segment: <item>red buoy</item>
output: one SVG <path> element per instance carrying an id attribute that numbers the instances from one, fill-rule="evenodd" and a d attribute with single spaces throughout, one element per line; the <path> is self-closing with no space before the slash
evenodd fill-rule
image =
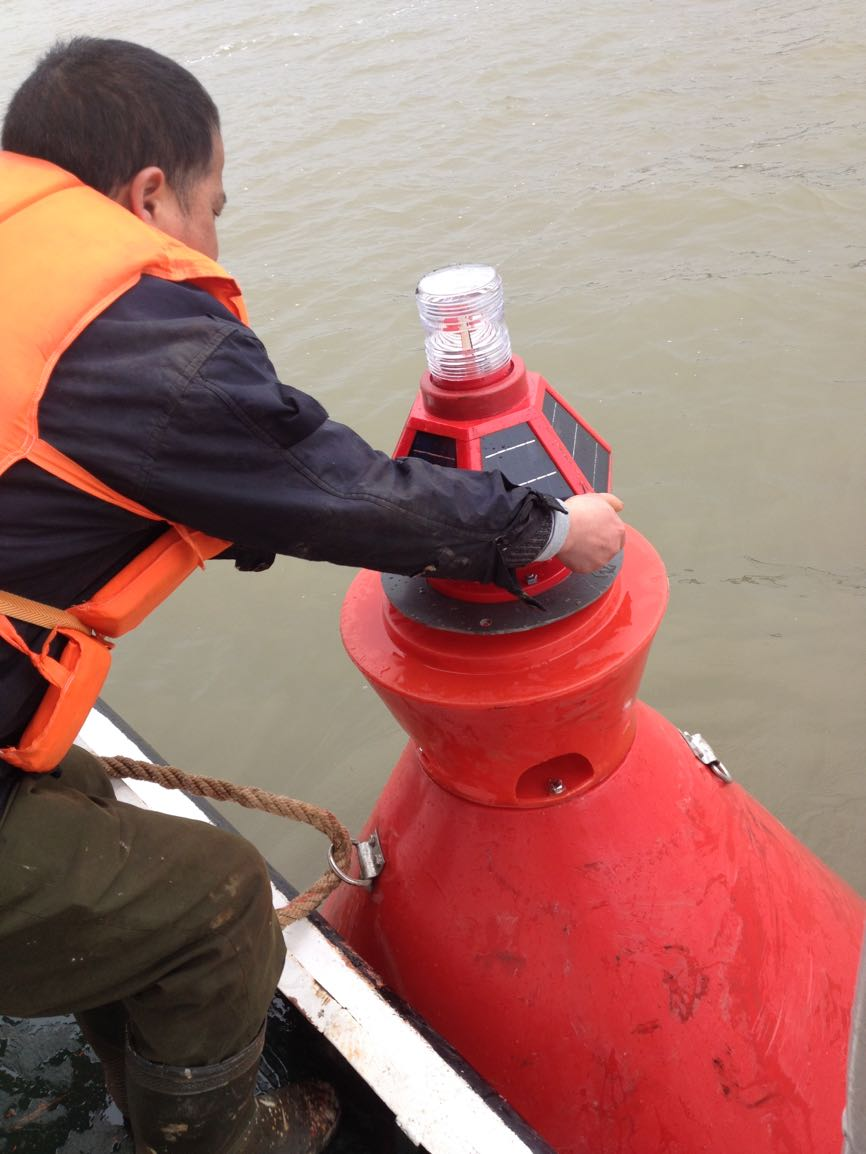
<path id="1" fill-rule="evenodd" d="M 649 542 L 630 529 L 621 561 L 591 580 L 562 575 L 548 585 L 549 615 L 521 603 L 455 597 L 421 582 L 361 573 L 343 605 L 342 629 L 347 650 L 411 738 L 367 825 L 377 830 L 387 863 L 370 892 L 343 887 L 326 903 L 325 914 L 384 980 L 417 1009 L 561 1154 L 839 1154 L 850 1012 L 866 904 L 735 783 L 711 754 L 636 699 L 639 681 L 668 597 L 664 568 Z M 429 412 L 426 377 L 399 448 L 410 453 L 419 431 L 456 441 L 467 458 L 492 435 L 519 448 L 513 429 L 527 425 L 571 492 L 608 487 L 608 472 L 593 486 L 560 430 L 596 436 L 541 378 L 531 377 L 528 391 L 503 390 L 515 363 L 497 383 L 503 406 L 468 417 Z M 558 430 L 551 404 L 565 406 Z"/>

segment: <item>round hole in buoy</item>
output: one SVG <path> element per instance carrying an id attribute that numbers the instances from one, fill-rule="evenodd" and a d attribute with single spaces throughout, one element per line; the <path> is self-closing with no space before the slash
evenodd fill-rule
<path id="1" fill-rule="evenodd" d="M 525 801 L 554 801 L 570 794 L 589 783 L 593 777 L 593 766 L 586 757 L 577 753 L 568 753 L 540 762 L 523 772 L 516 784 L 516 798 Z"/>

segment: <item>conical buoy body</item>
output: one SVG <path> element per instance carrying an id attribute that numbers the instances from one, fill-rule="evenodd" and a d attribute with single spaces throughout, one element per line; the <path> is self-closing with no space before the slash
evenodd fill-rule
<path id="1" fill-rule="evenodd" d="M 516 580 L 545 607 L 543 613 L 490 587 L 360 574 L 347 595 L 341 627 L 348 652 L 411 738 L 367 825 L 378 832 L 387 864 L 369 892 L 343 886 L 326 904 L 324 913 L 390 986 L 412 1005 L 562 1154 L 839 1154 L 851 1008 L 866 904 L 721 771 L 704 765 L 680 731 L 637 700 L 641 674 L 668 597 L 663 563 L 646 540 L 630 529 L 622 558 L 586 578 L 570 574 L 557 559 L 519 569 Z M 510 355 L 498 275 L 485 265 L 434 271 L 417 286 L 429 366 L 397 450 L 448 467 L 501 470 L 510 481 L 560 498 L 611 488 L 610 447 L 542 377 Z"/>
<path id="2" fill-rule="evenodd" d="M 412 1004 L 562 1154 L 839 1154 L 849 1019 L 866 905 L 736 784 L 727 784 L 696 758 L 680 731 L 635 699 L 641 672 L 667 598 L 663 567 L 648 542 L 630 530 L 620 576 L 598 602 L 567 619 L 523 633 L 496 637 L 448 634 L 403 617 L 384 596 L 378 575 L 361 573 L 345 602 L 342 632 L 351 655 L 411 737 L 368 823 L 378 831 L 388 864 L 370 892 L 343 887 L 326 904 L 325 915 L 394 990 Z"/>

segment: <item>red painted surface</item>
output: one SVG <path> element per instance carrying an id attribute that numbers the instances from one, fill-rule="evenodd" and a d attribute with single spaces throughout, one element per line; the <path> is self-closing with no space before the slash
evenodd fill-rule
<path id="1" fill-rule="evenodd" d="M 620 575 L 599 601 L 569 618 L 525 632 L 499 636 L 450 634 L 403 618 L 385 598 L 379 576 L 362 572 L 348 593 L 341 622 L 347 650 L 411 738 L 366 827 L 378 829 L 387 863 L 371 892 L 343 887 L 325 905 L 325 914 L 356 950 L 463 1055 L 562 1154 L 839 1154 L 850 1014 L 866 904 L 736 784 L 725 784 L 695 758 L 678 729 L 635 699 L 646 657 L 666 604 L 667 584 L 661 561 L 647 541 L 630 529 Z M 450 436 L 469 429 L 451 419 Z"/>
<path id="2" fill-rule="evenodd" d="M 431 777 L 456 794 L 487 804 L 527 807 L 553 804 L 548 782 L 561 779 L 568 797 L 597 785 L 619 765 L 634 740 L 636 695 L 650 644 L 667 602 L 667 578 L 657 554 L 641 535 L 630 531 L 619 581 L 593 605 L 572 617 L 526 632 L 496 636 L 457 634 L 435 629 L 403 617 L 382 595 L 379 576 L 363 573 L 351 587 L 343 609 L 343 636 L 350 653 L 420 751 L 419 760 Z M 529 607 L 526 611 L 543 620 L 543 614 Z"/>
<path id="3" fill-rule="evenodd" d="M 325 914 L 392 987 L 428 1019 L 559 1152 L 582 1154 L 839 1154 L 849 1017 L 864 916 L 864 903 L 737 785 L 724 785 L 694 758 L 678 731 L 646 706 L 638 705 L 635 741 L 619 769 L 598 787 L 561 804 L 533 809 L 488 807 L 466 801 L 440 787 L 421 768 L 413 745 L 407 747 L 373 814 L 388 862 L 371 895 L 344 887 L 329 902 Z"/>
<path id="4" fill-rule="evenodd" d="M 725 785 L 695 759 L 678 730 L 634 698 L 648 648 L 665 606 L 666 585 L 658 556 L 631 530 L 619 579 L 599 602 L 571 618 L 527 633 L 496 637 L 447 634 L 401 618 L 383 596 L 378 575 L 362 573 L 347 596 L 342 627 L 349 652 L 412 737 L 367 826 L 378 829 L 388 864 L 371 893 L 343 888 L 328 901 L 325 915 L 384 979 L 438 1029 L 559 1152 L 573 1154 L 838 1154 L 850 1010 L 866 905 L 737 785 Z M 547 791 L 556 778 L 567 786 L 559 798 Z"/>

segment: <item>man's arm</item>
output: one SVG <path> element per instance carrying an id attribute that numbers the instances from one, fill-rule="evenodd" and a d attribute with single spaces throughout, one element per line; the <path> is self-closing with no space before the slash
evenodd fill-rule
<path id="1" fill-rule="evenodd" d="M 201 367 L 161 444 L 149 482 L 139 499 L 149 507 L 245 545 L 308 558 L 407 574 L 425 571 L 443 577 L 504 583 L 503 569 L 530 563 L 542 552 L 551 535 L 553 516 L 544 497 L 514 486 L 500 473 L 447 469 L 417 458 L 394 459 L 372 448 L 348 427 L 327 419 L 301 440 L 288 442 L 276 435 L 268 409 L 237 393 L 233 384 L 257 357 L 246 336 L 228 339 Z M 572 568 L 587 572 L 606 562 L 621 546 L 624 528 L 614 510 L 622 505 L 614 497 L 593 494 L 569 500 L 569 530 L 559 555 Z M 218 407 L 233 411 L 232 450 L 256 465 L 245 482 L 237 471 L 227 477 L 210 438 L 195 439 L 197 429 L 218 428 Z M 211 483 L 221 495 L 219 501 L 195 499 Z M 303 408 L 308 398 L 294 390 L 279 386 Z M 200 472 L 201 485 L 189 486 L 191 472 Z"/>
<path id="2" fill-rule="evenodd" d="M 146 278 L 83 332 L 58 364 L 43 402 L 43 435 L 110 485 L 167 518 L 234 541 L 247 550 L 277 552 L 400 573 L 437 572 L 440 576 L 502 581 L 502 569 L 528 563 L 542 551 L 551 534 L 552 516 L 542 496 L 512 486 L 502 475 L 441 468 L 419 459 L 394 460 L 369 446 L 351 430 L 328 419 L 320 404 L 303 392 L 281 384 L 259 340 L 203 291 Z M 562 556 L 575 568 L 595 568 L 598 556 L 615 553 L 622 527 L 605 498 L 592 496 L 576 499 Z"/>

